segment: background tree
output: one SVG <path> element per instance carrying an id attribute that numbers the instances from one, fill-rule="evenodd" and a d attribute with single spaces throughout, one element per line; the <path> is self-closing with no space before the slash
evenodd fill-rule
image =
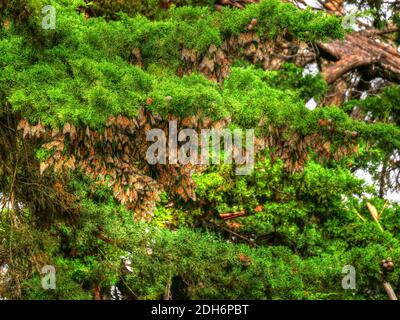
<path id="1" fill-rule="evenodd" d="M 6 1 L 1 6 L 0 57 L 0 188 L 2 203 L 0 219 L 0 265 L 3 271 L 0 281 L 0 295 L 10 298 L 72 299 L 111 298 L 110 287 L 117 286 L 126 299 L 186 298 L 191 299 L 229 298 L 282 299 L 386 299 L 383 282 L 388 280 L 398 293 L 400 252 L 398 242 L 398 203 L 386 198 L 386 192 L 398 188 L 400 133 L 398 119 L 399 55 L 396 46 L 396 11 L 383 18 L 382 3 L 357 4 L 361 13 L 373 15 L 368 26 L 360 16 L 360 31 L 344 30 L 341 23 L 348 3 L 341 1 L 324 2 L 316 9 L 305 9 L 306 2 L 254 1 L 95 1 L 91 2 L 52 0 L 57 12 L 56 30 L 41 30 L 41 1 Z M 179 128 L 256 128 L 256 167 L 250 176 L 236 176 L 233 165 L 195 166 L 150 165 L 143 159 L 148 146 L 144 134 L 152 128 L 167 129 L 170 119 L 177 120 Z M 43 291 L 40 285 L 40 268 L 47 264 L 55 264 L 57 272 L 57 291 Z M 341 288 L 342 267 L 351 264 L 357 269 L 357 289 L 353 292 Z M 353 175 L 359 170 L 369 170 L 378 181 L 369 185 Z M 305 107 L 313 97 L 317 108 Z"/>

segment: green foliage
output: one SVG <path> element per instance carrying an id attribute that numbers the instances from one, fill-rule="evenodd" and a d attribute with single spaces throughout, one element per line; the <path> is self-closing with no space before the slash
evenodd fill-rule
<path id="1" fill-rule="evenodd" d="M 344 109 L 350 111 L 355 106 L 360 107 L 363 112 L 369 116 L 371 122 L 373 121 L 377 121 L 385 123 L 394 123 L 399 126 L 400 122 L 400 86 L 396 85 L 394 86 L 386 87 L 376 96 L 370 96 L 365 99 L 361 101 L 356 100 L 350 101 L 344 106 Z"/>
<path id="2" fill-rule="evenodd" d="M 41 3 L 37 0 L 5 0 L 0 3 L 0 19 L 4 21 L 6 19 L 12 19 L 17 22 L 21 23 L 22 22 L 26 23 L 27 19 L 32 15 L 37 14 L 39 10 L 39 5 Z"/>
<path id="3" fill-rule="evenodd" d="M 31 16 L 34 38 L 33 42 L 16 28 L 2 29 L 0 35 L 0 65 L 4 68 L 0 75 L 0 96 L 12 104 L 12 109 L 35 122 L 40 122 L 55 127 L 67 122 L 94 127 L 101 127 L 109 115 L 122 114 L 134 116 L 139 107 L 144 105 L 147 98 L 151 97 L 156 102 L 150 107 L 156 112 L 186 116 L 202 111 L 204 116 L 223 117 L 235 112 L 239 115 L 250 106 L 243 106 L 249 101 L 237 101 L 240 96 L 232 92 L 223 92 L 219 86 L 196 74 L 179 78 L 173 74 L 180 63 L 180 47 L 184 46 L 203 53 L 212 44 L 219 45 L 225 37 L 244 31 L 242 26 L 253 18 L 260 18 L 257 32 L 274 37 L 285 30 L 309 41 L 331 37 L 341 37 L 339 21 L 306 11 L 302 12 L 289 5 L 274 0 L 248 6 L 245 10 L 225 9 L 220 13 L 212 11 L 207 7 L 181 7 L 169 9 L 163 19 L 152 21 L 140 16 L 132 17 L 122 16 L 120 20 L 107 22 L 101 18 L 84 19 L 74 10 L 80 1 L 67 5 L 62 1 L 50 1 L 57 9 L 57 26 L 55 30 L 43 30 L 40 26 L 40 13 Z M 325 88 L 321 79 L 301 78 L 297 80 L 301 70 L 288 66 L 289 79 L 281 73 L 268 75 L 259 74 L 257 70 L 244 70 L 248 77 L 260 76 L 266 78 L 268 84 L 285 92 L 275 91 L 260 84 L 258 95 L 267 88 L 270 93 L 269 97 L 277 110 L 284 105 L 296 104 L 297 95 L 287 91 L 298 88 L 298 96 L 303 99 L 317 94 L 317 90 Z M 139 48 L 144 62 L 149 68 L 146 72 L 129 64 L 132 48 Z M 151 66 L 157 63 L 168 67 L 163 72 Z M 255 108 L 252 117 L 257 118 L 263 110 Z M 236 80 L 235 75 L 227 84 L 228 90 Z M 267 97 L 255 102 L 265 105 Z M 290 21 L 298 19 L 298 23 L 286 23 L 290 16 Z M 291 97 L 281 101 L 283 94 Z M 269 19 L 262 18 L 267 12 Z M 172 97 L 171 101 L 164 98 L 168 96 Z M 233 18 L 235 23 L 229 23 Z"/>
<path id="4" fill-rule="evenodd" d="M 35 224 L 35 218 L 28 213 L 22 216 L 19 228 L 12 228 L 2 219 L 0 235 L 5 240 L 0 247 L 12 248 L 15 264 L 24 275 L 21 279 L 22 296 L 29 299 L 90 299 L 94 289 L 99 284 L 103 295 L 108 296 L 110 285 L 118 285 L 125 297 L 139 299 L 160 299 L 170 285 L 172 296 L 176 299 L 362 299 L 368 298 L 382 299 L 384 295 L 379 261 L 390 256 L 396 264 L 400 262 L 399 244 L 396 237 L 400 212 L 398 206 L 392 206 L 385 211 L 381 223 L 385 232 L 380 231 L 365 209 L 365 205 L 350 198 L 351 194 L 361 190 L 360 183 L 345 171 L 335 175 L 335 171 L 310 162 L 304 172 L 292 177 L 284 176 L 281 162 L 273 164 L 266 161 L 258 164 L 252 176 L 236 177 L 230 167 L 222 167 L 196 177 L 198 196 L 209 204 L 203 204 L 203 210 L 216 207 L 219 213 L 242 208 L 246 210 L 246 216 L 236 220 L 243 224 L 240 234 L 254 238 L 255 246 L 225 240 L 211 230 L 203 231 L 186 228 L 197 214 L 176 202 L 168 217 L 175 231 L 165 228 L 166 217 L 157 213 L 153 224 L 132 221 L 131 213 L 115 202 L 110 189 L 98 187 L 93 180 L 77 175 L 68 187 L 74 193 L 81 208 L 81 213 L 72 224 L 59 216 L 50 221 L 51 229 Z M 38 258 L 43 263 L 56 266 L 57 290 L 42 290 L 36 262 Z M 355 292 L 341 289 L 342 267 L 349 263 L 357 269 L 357 288 Z M 132 272 L 125 272 L 120 256 L 131 259 Z M 396 270 L 387 277 L 393 283 L 399 283 L 400 271 Z M 186 221 L 175 217 L 178 210 L 185 212 Z M 159 209 L 170 201 L 165 193 L 160 203 Z M 351 209 L 356 208 L 364 218 L 365 222 Z M 261 203 L 263 210 L 257 212 L 252 210 Z M 382 202 L 376 201 L 376 207 L 382 206 Z M 346 195 L 351 202 L 342 200 Z"/>
<path id="5" fill-rule="evenodd" d="M 162 4 L 162 0 L 121 0 L 117 1 L 107 0 L 95 0 L 93 1 L 86 1 L 87 3 L 84 7 L 91 10 L 94 16 L 103 16 L 109 19 L 118 19 L 120 13 L 124 13 L 130 16 L 134 16 L 140 14 L 152 18 L 159 18 L 165 16 L 165 9 Z M 207 6 L 212 7 L 216 0 L 173 0 L 173 5 L 178 7 L 185 6 Z"/>
<path id="6" fill-rule="evenodd" d="M 182 118 L 197 114 L 214 119 L 231 118 L 233 127 L 258 129 L 257 135 L 266 133 L 270 125 L 286 129 L 286 134 L 307 135 L 321 132 L 337 148 L 348 142 L 354 131 L 360 144 L 360 156 L 352 156 L 336 162 L 317 163 L 311 154 L 304 170 L 295 174 L 286 173 L 282 160 L 270 161 L 267 152 L 261 156 L 250 176 L 236 176 L 232 165 L 213 166 L 194 176 L 198 201 L 185 203 L 165 191 L 157 205 L 152 223 L 134 222 L 131 212 L 116 202 L 110 189 L 79 173 L 70 174 L 65 189 L 77 199 L 69 206 L 79 208 L 79 214 L 72 216 L 57 212 L 44 212 L 46 224 L 27 208 L 18 210 L 18 227 L 9 224 L 13 211 L 5 209 L 0 218 L 0 263 L 6 262 L 12 265 L 9 297 L 33 299 L 91 299 L 95 288 L 100 287 L 102 295 L 108 298 L 110 286 L 118 285 L 127 299 L 161 299 L 169 287 L 174 299 L 383 299 L 382 280 L 387 279 L 398 289 L 400 273 L 397 267 L 391 274 L 381 274 L 379 262 L 390 256 L 396 264 L 400 264 L 399 227 L 400 206 L 390 203 L 380 219 L 381 231 L 366 208 L 367 200 L 380 209 L 384 200 L 366 194 L 372 189 L 353 176 L 347 166 L 348 161 L 356 162 L 358 168 L 400 148 L 399 111 L 399 87 L 386 88 L 379 96 L 347 104 L 345 108 L 327 107 L 308 110 L 304 104 L 309 98 L 322 99 L 328 86 L 321 76 L 303 76 L 301 69 L 289 64 L 276 71 L 265 71 L 239 60 L 224 84 L 217 84 L 196 73 L 180 77 L 175 74 L 182 62 L 180 50 L 185 47 L 203 54 L 211 44 L 219 45 L 230 36 L 245 32 L 250 21 L 257 18 L 256 32 L 273 40 L 283 33 L 310 42 L 343 37 L 339 18 L 308 10 L 300 11 L 290 4 L 272 0 L 249 5 L 243 10 L 224 7 L 220 13 L 212 10 L 213 0 L 176 1 L 171 10 L 161 10 L 158 0 L 134 1 L 44 1 L 5 1 L 1 5 L 2 20 L 10 19 L 10 26 L 0 29 L 0 117 L 9 116 L 9 108 L 19 116 L 54 127 L 70 122 L 79 127 L 88 126 L 101 129 L 110 115 L 122 114 L 134 117 L 142 105 L 165 118 L 169 113 Z M 40 267 L 46 264 L 55 265 L 57 273 L 57 289 L 45 291 L 40 286 Z M 42 30 L 40 9 L 43 4 L 55 5 L 57 12 L 56 30 Z M 357 290 L 348 291 L 341 289 L 342 267 L 351 264 L 357 269 Z M 347 114 L 356 104 L 370 114 L 375 122 L 355 121 Z M 234 219 L 240 236 L 227 231 L 229 221 L 222 221 L 220 214 L 244 212 L 244 216 Z M 144 67 L 140 68 L 132 64 L 134 47 L 140 49 Z M 85 19 L 78 9 L 89 8 L 100 17 Z M 37 160 L 44 161 L 50 152 L 33 147 Z M 121 256 L 131 259 L 131 273 L 122 265 Z M 10 186 L 2 181 L 14 180 L 5 174 L 1 179 L 1 192 Z M 321 128 L 320 119 L 329 119 L 331 129 Z"/>
<path id="7" fill-rule="evenodd" d="M 271 164 L 269 160 L 258 163 L 252 175 L 244 177 L 236 177 L 228 167 L 223 167 L 202 175 L 195 177 L 198 187 L 197 192 L 199 197 L 208 201 L 205 211 L 214 207 L 217 214 L 243 211 L 247 212 L 246 217 L 236 219 L 243 224 L 241 232 L 257 239 L 264 244 L 272 243 L 286 245 L 301 250 L 305 253 L 310 252 L 317 253 L 323 251 L 324 229 L 323 222 L 343 215 L 348 210 L 343 201 L 343 197 L 352 197 L 356 193 L 361 193 L 362 187 L 361 182 L 354 178 L 349 171 L 338 168 L 327 169 L 311 161 L 302 173 L 291 176 L 283 174 L 282 162 Z M 255 210 L 261 206 L 262 210 Z"/>
<path id="8" fill-rule="evenodd" d="M 303 70 L 291 64 L 285 64 L 282 69 L 274 73 L 271 72 L 271 77 L 268 81 L 272 85 L 281 89 L 292 90 L 298 90 L 300 97 L 307 101 L 314 97 L 318 101 L 323 98 L 326 93 L 327 89 L 327 85 L 323 78 L 321 74 L 314 76 L 309 74 L 302 76 Z"/>

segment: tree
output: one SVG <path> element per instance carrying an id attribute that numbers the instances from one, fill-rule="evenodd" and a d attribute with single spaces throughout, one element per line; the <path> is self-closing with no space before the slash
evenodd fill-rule
<path id="1" fill-rule="evenodd" d="M 1 6 L 0 57 L 0 188 L 2 203 L 0 226 L 0 266 L 9 265 L 8 282 L 1 282 L 0 294 L 13 298 L 110 298 L 110 286 L 117 286 L 124 297 L 131 299 L 180 298 L 333 299 L 380 299 L 386 297 L 383 284 L 389 281 L 398 290 L 399 271 L 395 267 L 400 261 L 397 219 L 400 211 L 397 203 L 386 199 L 386 192 L 399 187 L 398 151 L 400 146 L 398 115 L 399 54 L 395 47 L 397 27 L 396 13 L 384 20 L 379 3 L 370 6 L 374 23 L 359 31 L 343 29 L 341 16 L 347 14 L 344 1 L 326 1 L 317 9 L 304 8 L 305 2 L 259 1 L 93 1 L 50 1 L 57 13 L 56 29 L 42 30 L 41 1 L 8 1 Z M 176 121 L 178 129 L 255 128 L 255 169 L 249 176 L 235 176 L 235 165 L 149 164 L 145 157 L 149 144 L 145 134 L 155 128 L 167 133 L 170 121 Z M 56 291 L 43 291 L 40 285 L 40 270 L 43 264 L 56 266 L 58 283 Z M 361 276 L 355 294 L 341 288 L 342 268 L 351 264 Z M 352 173 L 366 169 L 375 174 L 378 182 L 370 187 Z M 312 97 L 319 106 L 310 111 L 305 105 Z M 317 73 L 304 72 L 316 65 Z"/>

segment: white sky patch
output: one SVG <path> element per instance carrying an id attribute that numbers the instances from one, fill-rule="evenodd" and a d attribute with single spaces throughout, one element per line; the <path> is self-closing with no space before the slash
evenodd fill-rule
<path id="1" fill-rule="evenodd" d="M 383 78 L 379 77 L 377 77 L 370 81 L 371 86 L 373 90 L 375 90 L 379 88 L 384 82 Z"/>
<path id="2" fill-rule="evenodd" d="M 314 98 L 314 97 L 310 99 L 305 105 L 308 109 L 312 111 L 313 110 L 316 108 L 318 104 L 317 103 Z"/>
<path id="3" fill-rule="evenodd" d="M 11 202 L 6 202 L 4 206 L 4 209 L 11 209 Z M 0 202 L 2 201 L 3 195 L 4 194 L 0 193 Z"/>
<path id="4" fill-rule="evenodd" d="M 4 277 L 7 273 L 9 269 L 9 268 L 8 264 L 4 263 L 6 264 L 1 265 L 0 270 L 0 277 Z"/>
<path id="5" fill-rule="evenodd" d="M 310 7 L 315 8 L 321 9 L 323 8 L 321 4 L 318 2 L 314 0 L 305 0 L 305 1 Z"/>
<path id="6" fill-rule="evenodd" d="M 354 172 L 354 176 L 357 178 L 364 180 L 368 185 L 374 185 L 377 190 L 377 186 L 374 183 L 372 176 L 367 170 L 359 169 Z M 393 202 L 400 202 L 400 193 L 395 191 L 388 191 L 385 196 L 386 199 Z M 372 196 L 370 195 L 365 195 L 368 196 Z"/>
<path id="7" fill-rule="evenodd" d="M 318 64 L 315 62 L 313 62 L 306 65 L 303 70 L 302 76 L 304 77 L 308 75 L 315 76 L 319 73 L 319 71 Z"/>
<path id="8" fill-rule="evenodd" d="M 368 92 L 367 91 L 363 91 L 361 95 L 360 100 L 365 100 L 368 96 Z"/>
<path id="9" fill-rule="evenodd" d="M 344 14 L 347 15 L 354 13 L 359 13 L 369 9 L 366 3 L 362 6 L 360 11 L 356 4 L 344 3 Z M 389 6 L 399 0 L 387 0 L 382 4 L 381 11 L 382 12 L 387 21 L 391 17 L 393 13 Z M 357 20 L 364 24 L 364 25 L 371 26 L 373 25 L 373 16 L 365 14 L 367 15 L 361 17 L 357 17 Z M 310 7 L 316 9 L 324 9 L 322 5 L 318 1 L 314 0 L 305 0 L 305 3 Z M 360 25 L 355 24 L 350 27 L 354 30 L 359 31 L 365 29 L 365 27 Z M 299 8 L 305 9 L 305 5 L 298 2 Z M 398 49 L 400 52 L 400 47 Z"/>

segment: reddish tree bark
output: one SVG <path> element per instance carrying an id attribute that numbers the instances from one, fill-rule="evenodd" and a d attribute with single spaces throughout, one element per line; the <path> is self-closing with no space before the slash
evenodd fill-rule
<path id="1" fill-rule="evenodd" d="M 323 72 L 325 78 L 330 85 L 332 83 L 348 72 L 362 66 L 374 66 L 380 75 L 385 78 L 395 81 L 400 81 L 400 53 L 390 45 L 386 45 L 378 41 L 367 36 L 362 32 L 357 32 L 347 35 L 344 41 L 333 41 L 329 43 L 318 43 L 320 50 L 327 53 L 337 60 L 336 62 L 327 66 Z"/>

